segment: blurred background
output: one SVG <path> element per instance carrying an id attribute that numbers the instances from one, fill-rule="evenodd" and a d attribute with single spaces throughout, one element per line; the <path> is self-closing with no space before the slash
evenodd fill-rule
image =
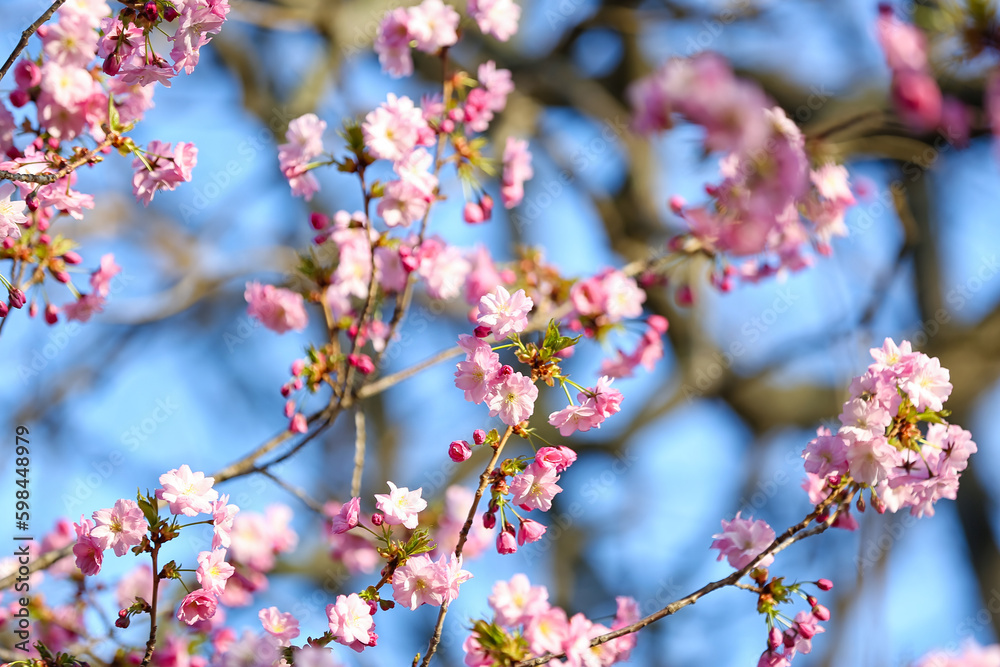
<path id="1" fill-rule="evenodd" d="M 808 512 L 800 453 L 818 426 L 836 420 L 851 377 L 863 372 L 883 337 L 907 338 L 950 370 L 954 391 L 946 406 L 979 444 L 955 502 L 941 501 L 933 518 L 863 514 L 858 532 L 833 531 L 786 550 L 772 571 L 799 580 L 832 579 L 837 586 L 822 598 L 834 616 L 800 665 L 906 665 L 930 649 L 996 642 L 1000 605 L 1000 427 L 990 420 L 1000 411 L 1000 263 L 998 151 L 992 137 L 979 130 L 967 150 L 900 131 L 898 125 L 867 124 L 829 137 L 829 149 L 846 161 L 860 201 L 847 215 L 851 234 L 809 270 L 722 295 L 695 276 L 696 306 L 678 310 L 668 289 L 651 289 L 646 307 L 670 318 L 668 354 L 655 371 L 616 384 L 626 396 L 622 412 L 601 429 L 572 438 L 581 460 L 563 477 L 546 539 L 509 557 L 490 552 L 466 564 L 474 576 L 449 615 L 438 665 L 460 665 L 469 619 L 487 614 L 486 597 L 494 581 L 522 571 L 549 588 L 553 602 L 610 625 L 616 595 L 632 595 L 646 614 L 732 570 L 708 549 L 714 532 L 738 511 L 768 521 L 779 532 Z M 275 157 L 289 120 L 312 110 L 329 123 L 326 146 L 338 147 L 334 131 L 343 119 L 362 116 L 392 92 L 416 97 L 435 88 L 439 65 L 418 53 L 416 77 L 397 81 L 382 74 L 370 47 L 378 22 L 392 3 L 375 0 L 233 0 L 230 18 L 193 73 L 160 90 L 135 140 L 194 141 L 200 150 L 192 182 L 142 208 L 131 195 L 131 161 L 115 156 L 81 176 L 81 190 L 95 193 L 98 207 L 63 231 L 83 242 L 89 269 L 108 251 L 122 267 L 105 314 L 85 326 L 14 319 L 4 328 L 0 396 L 5 434 L 21 423 L 31 428 L 34 530 L 105 507 L 184 463 L 207 473 L 222 468 L 285 427 L 279 389 L 305 344 L 323 336 L 316 321 L 304 333 L 279 336 L 248 319 L 243 293 L 247 280 L 279 282 L 311 237 L 308 213 L 362 207 L 357 182 L 330 169 L 317 173 L 323 188 L 309 205 L 291 196 Z M 521 31 L 505 45 L 467 29 L 451 56 L 468 72 L 489 58 L 512 70 L 517 90 L 490 132 L 530 137 L 536 172 L 520 208 L 475 228 L 461 222 L 462 187 L 452 171 L 441 182 L 451 200 L 433 211 L 430 230 L 464 248 L 483 242 L 499 260 L 513 258 L 516 244 L 538 245 L 568 276 L 651 256 L 680 226 L 665 203 L 673 193 L 699 203 L 705 182 L 717 181 L 717 157 L 701 154 L 699 129 L 683 125 L 652 140 L 631 133 L 625 86 L 672 56 L 715 50 L 727 56 L 740 75 L 757 81 L 811 136 L 870 110 L 888 109 L 889 74 L 873 32 L 878 3 L 870 0 L 737 0 L 730 2 L 524 0 Z M 453 362 L 445 362 L 367 401 L 368 452 L 362 506 L 370 511 L 387 478 L 438 500 L 450 482 L 473 488 L 481 459 L 457 467 L 447 460 L 447 444 L 491 423 L 482 407 L 465 403 L 453 385 Z M 282 558 L 270 587 L 247 608 L 227 610 L 233 626 L 260 629 L 255 610 L 272 605 L 298 612 L 304 636 L 324 632 L 324 607 L 334 596 L 373 584 L 378 575 L 348 576 L 328 555 L 319 516 L 273 482 L 256 475 L 220 487 L 244 510 L 262 511 L 277 501 L 292 507 L 300 549 Z M 728 588 L 641 632 L 632 665 L 755 665 L 767 633 L 752 593 Z M 354 450 L 353 423 L 344 418 L 277 471 L 320 501 L 348 496 Z M 384 372 L 402 369 L 449 347 L 468 326 L 463 305 L 417 300 Z M 426 644 L 438 609 L 378 614 L 379 648 L 358 655 L 339 647 L 337 659 L 348 665 L 407 664 Z M 941 87 L 981 108 L 983 68 L 938 59 Z M 0 1 L 0 46 L 6 51 L 49 3 L 36 0 Z M 590 343 L 567 366 L 582 384 L 593 384 L 602 351 Z M 543 391 L 533 423 L 565 405 L 557 393 Z M 105 585 L 135 564 L 130 557 L 106 560 Z M 14 485 L 13 457 L 0 459 L 0 489 Z M 44 589 L 52 604 L 70 593 L 68 584 L 57 582 Z M 625 332 L 620 343 L 630 349 L 639 334 Z"/>

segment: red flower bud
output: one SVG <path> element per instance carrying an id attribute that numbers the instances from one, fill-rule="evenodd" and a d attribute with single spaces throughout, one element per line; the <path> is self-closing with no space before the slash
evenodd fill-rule
<path id="1" fill-rule="evenodd" d="M 10 306 L 19 309 L 23 307 L 26 302 L 26 297 L 23 291 L 18 288 L 14 288 L 9 291 Z"/>
<path id="2" fill-rule="evenodd" d="M 30 101 L 30 97 L 28 93 L 21 89 L 17 89 L 12 91 L 9 98 L 12 105 L 16 108 L 20 108 L 26 105 Z"/>
<path id="3" fill-rule="evenodd" d="M 474 331 L 474 335 L 478 338 L 484 338 L 490 335 L 491 331 L 490 327 L 480 325 L 476 327 Z"/>
<path id="4" fill-rule="evenodd" d="M 50 303 L 46 307 L 44 313 L 44 318 L 47 323 L 51 325 L 55 324 L 58 320 L 58 309 L 55 305 Z"/>
<path id="5" fill-rule="evenodd" d="M 488 512 L 483 514 L 483 524 L 486 529 L 491 529 L 495 527 L 496 523 L 496 516 L 493 512 Z"/>
<path id="6" fill-rule="evenodd" d="M 830 591 L 833 587 L 833 582 L 828 579 L 821 579 L 816 582 L 818 588 L 823 591 Z"/>
<path id="7" fill-rule="evenodd" d="M 449 456 L 453 461 L 457 463 L 466 461 L 471 455 L 471 449 L 467 441 L 461 440 L 456 440 L 451 442 L 449 449 Z"/>
<path id="8" fill-rule="evenodd" d="M 486 432 L 481 429 L 476 429 L 473 434 L 473 440 L 476 445 L 481 445 L 485 442 L 486 438 Z"/>
<path id="9" fill-rule="evenodd" d="M 376 527 L 381 526 L 384 520 L 384 516 L 381 512 L 377 512 L 372 515 L 371 519 L 371 523 Z"/>

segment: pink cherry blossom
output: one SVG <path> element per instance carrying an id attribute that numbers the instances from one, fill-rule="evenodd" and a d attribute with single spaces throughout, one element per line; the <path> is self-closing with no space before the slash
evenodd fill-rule
<path id="1" fill-rule="evenodd" d="M 191 143 L 179 142 L 174 148 L 172 144 L 152 140 L 145 151 L 140 151 L 142 156 L 134 159 L 132 165 L 136 171 L 133 178 L 133 190 L 137 200 L 148 206 L 157 191 L 174 190 L 181 182 L 190 182 L 194 166 L 197 162 L 198 148 Z"/>
<path id="2" fill-rule="evenodd" d="M 550 607 L 544 611 L 539 612 L 529 618 L 524 631 L 524 636 L 528 641 L 530 650 L 537 655 L 542 655 L 546 653 L 563 653 L 563 645 L 568 636 L 569 623 L 565 611 L 558 607 Z"/>
<path id="3" fill-rule="evenodd" d="M 268 328 L 280 334 L 284 333 L 290 330 L 301 331 L 308 325 L 308 316 L 305 310 L 304 301 L 301 295 L 290 290 L 269 285 L 263 285 L 255 281 L 246 283 L 245 299 L 248 303 L 248 314 L 256 318 Z"/>
<path id="4" fill-rule="evenodd" d="M 204 590 L 216 595 L 220 595 L 225 591 L 227 580 L 235 573 L 235 568 L 229 563 L 225 561 L 226 549 L 215 549 L 211 551 L 202 551 L 198 557 L 198 567 L 196 571 L 196 578 Z"/>
<path id="5" fill-rule="evenodd" d="M 410 36 L 416 41 L 416 46 L 419 50 L 429 53 L 434 53 L 442 48 L 454 45 L 458 41 L 457 29 L 460 18 L 457 12 L 440 0 L 423 0 L 420 5 L 410 8 L 408 26 Z"/>
<path id="6" fill-rule="evenodd" d="M 11 197 L 17 189 L 13 183 L 5 182 L 0 187 L 0 239 L 6 238 L 19 239 L 21 235 L 20 226 L 30 221 L 24 213 L 27 205 L 22 201 L 11 201 Z"/>
<path id="7" fill-rule="evenodd" d="M 918 411 L 930 410 L 936 412 L 942 410 L 944 402 L 952 392 L 952 386 L 948 369 L 942 368 L 937 357 L 929 358 L 923 355 L 913 364 L 912 370 L 901 378 L 901 388 L 907 395 Z"/>
<path id="8" fill-rule="evenodd" d="M 430 129 L 420 109 L 415 107 L 411 99 L 405 96 L 397 98 L 393 93 L 387 95 L 387 101 L 367 115 L 362 127 L 365 144 L 374 157 L 394 161 L 402 160 L 412 152 Z"/>
<path id="9" fill-rule="evenodd" d="M 827 428 L 820 428 L 817 432 L 817 437 L 810 441 L 802 455 L 805 460 L 805 470 L 818 476 L 824 478 L 831 474 L 845 473 L 847 469 L 847 452 L 848 440 L 839 434 L 833 435 Z"/>
<path id="10" fill-rule="evenodd" d="M 74 523 L 77 539 L 73 547 L 73 552 L 77 566 L 85 576 L 94 576 L 100 572 L 103 559 L 103 549 L 99 541 L 90 535 L 94 525 L 89 519 L 85 519 L 81 516 L 80 524 Z"/>
<path id="11" fill-rule="evenodd" d="M 200 513 L 213 514 L 213 504 L 218 498 L 218 492 L 212 488 L 214 477 L 205 477 L 203 472 L 192 472 L 188 464 L 183 464 L 180 468 L 172 470 L 160 476 L 159 481 L 163 488 L 157 489 L 155 494 L 157 498 L 168 502 L 171 513 L 193 517 Z"/>
<path id="12" fill-rule="evenodd" d="M 598 414 L 594 406 L 587 403 L 577 405 L 570 405 L 565 408 L 550 415 L 548 421 L 551 425 L 559 429 L 560 435 L 567 437 L 576 431 L 585 432 L 598 426 L 603 417 Z"/>
<path id="13" fill-rule="evenodd" d="M 517 534 L 517 541 L 519 546 L 523 546 L 526 543 L 532 543 L 540 540 L 548 528 L 540 523 L 529 519 L 525 519 L 520 522 L 519 528 Z"/>
<path id="14" fill-rule="evenodd" d="M 96 294 L 106 298 L 110 292 L 110 282 L 117 274 L 121 272 L 121 267 L 115 263 L 113 254 L 108 253 L 101 257 L 101 263 L 99 269 L 92 273 L 90 280 L 91 286 Z"/>
<path id="15" fill-rule="evenodd" d="M 486 399 L 494 384 L 501 366 L 499 355 L 492 350 L 490 345 L 477 338 L 462 333 L 459 337 L 459 344 L 467 353 L 466 360 L 458 362 L 455 374 L 455 385 L 464 392 L 465 400 L 479 405 Z"/>
<path id="16" fill-rule="evenodd" d="M 565 446 L 557 447 L 542 447 L 536 452 L 535 459 L 535 463 L 542 468 L 554 468 L 557 473 L 561 473 L 576 461 L 577 455 L 573 450 Z"/>
<path id="17" fill-rule="evenodd" d="M 615 619 L 610 629 L 617 630 L 632 625 L 640 620 L 641 616 L 638 602 L 633 598 L 625 596 L 617 596 L 616 601 L 617 608 Z M 637 643 L 637 637 L 636 633 L 630 633 L 611 641 L 616 654 L 616 661 L 624 662 L 629 659 L 631 651 Z"/>
<path id="18" fill-rule="evenodd" d="M 532 158 L 528 148 L 528 142 L 508 136 L 503 155 L 503 172 L 501 193 L 504 206 L 509 209 L 515 207 L 523 200 L 524 194 L 523 183 L 533 177 Z"/>
<path id="19" fill-rule="evenodd" d="M 418 520 L 418 513 L 427 508 L 427 501 L 421 498 L 422 488 L 411 491 L 405 487 L 397 488 L 393 481 L 386 482 L 390 488 L 390 494 L 375 494 L 377 508 L 385 514 L 385 523 L 392 525 L 402 525 L 407 528 L 412 529 L 416 528 Z"/>
<path id="20" fill-rule="evenodd" d="M 90 533 L 91 537 L 99 543 L 103 551 L 111 547 L 116 556 L 123 556 L 129 548 L 140 543 L 147 529 L 148 524 L 136 502 L 128 499 L 118 499 L 112 508 L 99 510 L 93 513 L 94 527 Z"/>
<path id="21" fill-rule="evenodd" d="M 426 553 L 416 556 L 410 557 L 404 565 L 397 569 L 392 578 L 393 598 L 400 604 L 413 610 L 423 604 L 438 606 L 457 597 L 459 584 L 470 578 L 471 574 L 461 568 L 461 560 L 455 558 L 453 554 L 444 556 L 434 563 Z"/>
<path id="22" fill-rule="evenodd" d="M 386 13 L 378 27 L 374 44 L 374 50 L 378 54 L 380 63 L 383 69 L 394 77 L 409 76 L 413 71 L 413 63 L 410 51 L 410 42 L 413 38 L 409 30 L 409 12 L 404 8 L 398 7 Z"/>
<path id="23" fill-rule="evenodd" d="M 63 305 L 62 308 L 68 320 L 74 320 L 86 323 L 93 314 L 103 312 L 103 307 L 106 300 L 98 294 L 82 294 L 78 300 Z"/>
<path id="24" fill-rule="evenodd" d="M 479 310 L 477 320 L 480 325 L 491 327 L 494 337 L 498 340 L 505 338 L 511 333 L 518 333 L 524 330 L 528 324 L 528 315 L 533 307 L 533 301 L 520 288 L 512 296 L 503 285 L 497 285 L 495 291 L 482 297 L 479 303 Z"/>
<path id="25" fill-rule="evenodd" d="M 223 494 L 213 502 L 211 511 L 213 518 L 213 534 L 212 549 L 225 548 L 229 548 L 231 541 L 230 535 L 236 515 L 239 511 L 239 507 L 229 503 L 229 494 Z"/>
<path id="26" fill-rule="evenodd" d="M 541 466 L 537 463 L 532 463 L 522 472 L 514 477 L 509 486 L 512 497 L 511 502 L 527 511 L 538 509 L 544 512 L 551 509 L 552 501 L 556 494 L 563 490 L 557 483 L 559 476 L 555 469 Z"/>
<path id="27" fill-rule="evenodd" d="M 722 520 L 723 532 L 715 535 L 711 548 L 719 550 L 718 561 L 726 557 L 733 568 L 742 569 L 771 544 L 775 538 L 775 532 L 766 522 L 759 520 L 742 519 L 739 512 L 732 521 Z M 774 561 L 773 555 L 769 555 L 758 562 L 758 566 L 766 567 Z"/>
<path id="28" fill-rule="evenodd" d="M 475 20 L 483 33 L 492 35 L 500 41 L 507 41 L 517 32 L 521 11 L 520 7 L 512 0 L 468 0 L 468 13 Z"/>
<path id="29" fill-rule="evenodd" d="M 339 595 L 334 603 L 327 606 L 326 611 L 329 623 L 329 629 L 337 642 L 359 652 L 372 641 L 371 632 L 374 625 L 369 605 L 356 594 Z"/>
<path id="30" fill-rule="evenodd" d="M 360 498 L 355 497 L 350 499 L 347 503 L 343 504 L 337 514 L 331 518 L 331 523 L 330 530 L 335 534 L 343 534 L 357 526 L 359 521 L 360 507 Z"/>
<path id="31" fill-rule="evenodd" d="M 176 615 L 177 619 L 190 625 L 213 618 L 216 614 L 218 602 L 215 595 L 203 589 L 198 589 L 186 595 L 181 602 Z"/>
<path id="32" fill-rule="evenodd" d="M 292 639 L 298 637 L 300 633 L 299 626 L 299 621 L 290 613 L 281 613 L 277 607 L 272 606 L 261 610 L 257 613 L 265 631 L 278 640 L 280 646 L 289 646 Z"/>
<path id="33" fill-rule="evenodd" d="M 545 612 L 549 609 L 548 592 L 544 586 L 531 586 L 527 576 L 519 573 L 514 575 L 509 581 L 499 581 L 494 584 L 491 594 L 488 599 L 489 604 L 496 614 L 497 621 L 502 625 L 512 627 L 524 624 L 536 616 Z"/>
<path id="34" fill-rule="evenodd" d="M 310 164 L 324 152 L 322 136 L 327 126 L 326 122 L 320 119 L 314 113 L 308 113 L 291 121 L 286 132 L 286 142 L 278 146 L 278 154 L 280 169 L 288 180 L 294 195 L 301 196 L 308 202 L 319 188 L 318 182 L 310 170 Z"/>
<path id="35" fill-rule="evenodd" d="M 538 389 L 529 378 L 515 372 L 495 383 L 485 402 L 490 410 L 490 416 L 499 416 L 503 422 L 509 426 L 514 426 L 529 418 L 532 414 L 534 409 L 534 403 L 538 395 Z"/>

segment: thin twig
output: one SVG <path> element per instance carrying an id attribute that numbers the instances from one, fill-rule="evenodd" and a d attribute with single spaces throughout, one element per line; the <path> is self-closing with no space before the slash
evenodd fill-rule
<path id="1" fill-rule="evenodd" d="M 6 61 L 0 69 L 0 79 L 1 81 L 22 51 L 27 47 L 29 39 L 38 29 L 43 24 L 48 21 L 59 7 L 64 4 L 66 0 L 55 0 L 51 6 L 32 24 L 23 32 L 16 46 Z"/>
<path id="2" fill-rule="evenodd" d="M 366 437 L 365 417 L 362 409 L 359 406 L 355 411 L 355 444 L 354 471 L 352 476 L 351 491 L 351 497 L 359 497 L 365 459 Z"/>
<path id="3" fill-rule="evenodd" d="M 776 554 L 797 541 L 822 533 L 832 525 L 840 511 L 840 507 L 811 529 L 806 530 L 811 523 L 836 501 L 839 505 L 844 494 L 843 491 L 831 495 L 821 503 L 802 521 L 790 527 L 773 541 L 770 545 L 741 569 L 722 579 L 711 582 L 701 588 L 628 626 L 593 638 L 590 645 L 596 647 L 619 637 L 636 632 L 652 623 L 695 603 L 702 597 L 716 590 L 736 584 L 740 579 L 756 567 L 767 556 Z M 552 660 L 564 658 L 566 653 L 552 653 L 516 663 L 515 667 L 538 667 Z"/>
<path id="4" fill-rule="evenodd" d="M 160 543 L 156 543 L 151 553 L 153 581 L 150 608 L 150 633 L 146 645 L 145 654 L 139 667 L 147 667 L 152 657 L 156 642 L 157 625 L 156 620 L 158 599 L 159 579 L 159 573 L 157 560 Z"/>
<path id="5" fill-rule="evenodd" d="M 287 491 L 296 497 L 316 513 L 323 515 L 323 507 L 320 503 L 309 496 L 304 490 L 285 481 L 269 471 L 264 469 L 259 469 L 254 471 L 267 477 Z"/>
<path id="6" fill-rule="evenodd" d="M 0 170 L 0 180 L 18 181 L 43 185 L 54 183 L 68 175 L 77 168 L 93 161 L 100 161 L 99 153 L 104 149 L 112 145 L 112 139 L 108 137 L 94 148 L 78 155 L 55 173 L 23 174 L 4 170 Z"/>
<path id="7" fill-rule="evenodd" d="M 488 484 L 492 473 L 499 459 L 504 446 L 515 429 L 509 425 L 502 438 L 496 447 L 493 455 L 485 470 L 480 477 L 480 482 L 476 492 L 466 520 L 459 535 L 454 554 L 456 559 L 461 557 L 463 548 L 476 516 L 478 505 Z M 431 659 L 435 653 L 440 642 L 445 617 L 449 607 L 450 600 L 446 598 L 443 603 L 439 612 L 434 631 L 430 639 L 427 652 L 422 663 L 422 667 L 427 667 Z"/>

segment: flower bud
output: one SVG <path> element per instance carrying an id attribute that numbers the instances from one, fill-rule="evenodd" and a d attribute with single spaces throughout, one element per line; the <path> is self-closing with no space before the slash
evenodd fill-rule
<path id="1" fill-rule="evenodd" d="M 300 376 L 304 370 L 305 364 L 302 359 L 296 359 L 291 366 L 291 372 L 293 376 Z"/>
<path id="2" fill-rule="evenodd" d="M 116 50 L 106 57 L 102 66 L 102 71 L 109 76 L 116 76 L 119 72 L 123 61 L 121 54 Z"/>
<path id="3" fill-rule="evenodd" d="M 466 461 L 471 455 L 471 449 L 467 441 L 461 440 L 456 440 L 451 442 L 449 449 L 449 456 L 453 461 L 457 463 Z"/>
<path id="4" fill-rule="evenodd" d="M 15 245 L 16 241 L 12 238 L 8 236 L 4 238 L 2 242 L 0 242 L 0 246 L 4 249 L 10 249 Z"/>
<path id="5" fill-rule="evenodd" d="M 675 298 L 679 306 L 684 307 L 691 307 L 694 303 L 694 295 L 690 285 L 682 285 L 677 290 L 675 294 Z"/>
<path id="6" fill-rule="evenodd" d="M 301 413 L 296 413 L 291 419 L 289 430 L 294 433 L 306 433 L 308 430 L 308 425 L 305 416 Z"/>
<path id="7" fill-rule="evenodd" d="M 476 429 L 473 434 L 473 440 L 476 445 L 481 445 L 485 443 L 486 437 L 486 432 L 482 429 Z"/>
<path id="8" fill-rule="evenodd" d="M 44 318 L 47 323 L 51 325 L 55 324 L 58 320 L 58 309 L 55 305 L 50 303 L 46 305 L 44 312 Z"/>
<path id="9" fill-rule="evenodd" d="M 795 626 L 797 630 L 799 635 L 808 640 L 815 636 L 816 632 L 816 625 L 809 623 L 797 623 Z"/>
<path id="10" fill-rule="evenodd" d="M 9 292 L 10 306 L 19 309 L 23 307 L 26 302 L 26 297 L 23 291 L 18 288 L 12 288 Z"/>
<path id="11" fill-rule="evenodd" d="M 486 529 L 493 529 L 496 524 L 496 515 L 491 512 L 487 512 L 483 514 L 483 524 Z"/>
<path id="12" fill-rule="evenodd" d="M 776 627 L 772 627 L 769 633 L 768 638 L 768 648 L 772 650 L 776 650 L 782 643 L 782 632 Z"/>
<path id="13" fill-rule="evenodd" d="M 485 215 L 483 209 L 478 203 L 469 201 L 464 205 L 463 215 L 464 221 L 469 224 L 475 224 L 482 223 L 485 219 Z"/>
<path id="14" fill-rule="evenodd" d="M 120 616 L 115 622 L 116 627 L 124 629 L 129 627 L 130 623 L 130 618 L 126 615 L 124 616 Z"/>
<path id="15" fill-rule="evenodd" d="M 62 271 L 52 271 L 53 277 L 58 281 L 64 283 L 70 283 L 71 277 L 68 272 Z"/>
<path id="16" fill-rule="evenodd" d="M 74 251 L 69 251 L 62 256 L 63 261 L 70 265 L 74 265 L 82 263 L 82 258 L 79 254 Z"/>
<path id="17" fill-rule="evenodd" d="M 39 234 L 38 240 L 41 245 L 49 245 L 51 242 L 51 237 L 47 234 Z"/>
<path id="18" fill-rule="evenodd" d="M 29 95 L 25 90 L 17 89 L 12 91 L 9 97 L 11 104 L 16 108 L 20 108 L 26 105 L 31 100 Z"/>
<path id="19" fill-rule="evenodd" d="M 0 301 L 0 318 L 5 317 L 6 317 L 9 311 L 8 308 L 7 304 L 2 301 Z"/>
<path id="20" fill-rule="evenodd" d="M 362 354 L 350 354 L 347 359 L 349 364 L 357 369 L 361 373 L 366 375 L 372 373 L 374 370 L 374 364 L 372 360 L 368 355 Z"/>
<path id="21" fill-rule="evenodd" d="M 669 200 L 669 206 L 674 214 L 681 215 L 684 207 L 686 203 L 682 197 L 678 195 L 673 195 Z"/>
<path id="22" fill-rule="evenodd" d="M 517 535 L 517 542 L 520 547 L 527 543 L 532 543 L 538 541 L 545 533 L 547 529 L 543 524 L 532 520 L 523 520 L 520 525 Z"/>
<path id="23" fill-rule="evenodd" d="M 486 326 L 481 325 L 474 328 L 474 335 L 478 338 L 485 338 L 489 336 L 491 332 L 491 328 Z"/>
<path id="24" fill-rule="evenodd" d="M 483 194 L 480 200 L 479 204 L 483 211 L 484 215 L 487 220 L 491 218 L 492 211 L 494 206 L 494 201 L 492 197 L 487 194 Z"/>
<path id="25" fill-rule="evenodd" d="M 824 622 L 830 620 L 830 612 L 825 606 L 821 605 L 814 605 L 812 609 L 813 615 L 820 621 Z"/>
<path id="26" fill-rule="evenodd" d="M 372 524 L 377 527 L 382 525 L 384 520 L 384 516 L 381 512 L 377 512 L 372 514 L 371 521 Z"/>
<path id="27" fill-rule="evenodd" d="M 26 204 L 28 209 L 33 212 L 38 210 L 40 206 L 40 203 L 37 195 L 33 192 L 27 195 L 24 200 Z"/>
<path id="28" fill-rule="evenodd" d="M 313 212 L 310 216 L 310 225 L 316 230 L 323 230 L 331 223 L 329 217 L 319 212 Z"/>
<path id="29" fill-rule="evenodd" d="M 503 365 L 498 374 L 498 378 L 503 379 L 511 376 L 514 372 L 512 367 L 507 364 Z"/>
<path id="30" fill-rule="evenodd" d="M 38 311 L 38 307 L 37 302 L 33 301 L 30 305 L 28 311 L 29 317 L 33 318 L 37 316 Z"/>
<path id="31" fill-rule="evenodd" d="M 170 22 L 174 21 L 179 15 L 176 9 L 169 5 L 164 8 L 163 17 L 165 21 Z"/>
<path id="32" fill-rule="evenodd" d="M 517 552 L 517 543 L 514 535 L 504 530 L 498 534 L 496 545 L 498 553 L 503 554 L 511 554 Z"/>
<path id="33" fill-rule="evenodd" d="M 154 1 L 151 0 L 145 4 L 144 9 L 144 13 L 146 17 L 150 22 L 154 22 L 158 19 L 159 13 L 157 5 Z"/>
<path id="34" fill-rule="evenodd" d="M 823 591 L 830 591 L 833 587 L 833 582 L 828 579 L 821 579 L 816 582 L 818 588 Z"/>

